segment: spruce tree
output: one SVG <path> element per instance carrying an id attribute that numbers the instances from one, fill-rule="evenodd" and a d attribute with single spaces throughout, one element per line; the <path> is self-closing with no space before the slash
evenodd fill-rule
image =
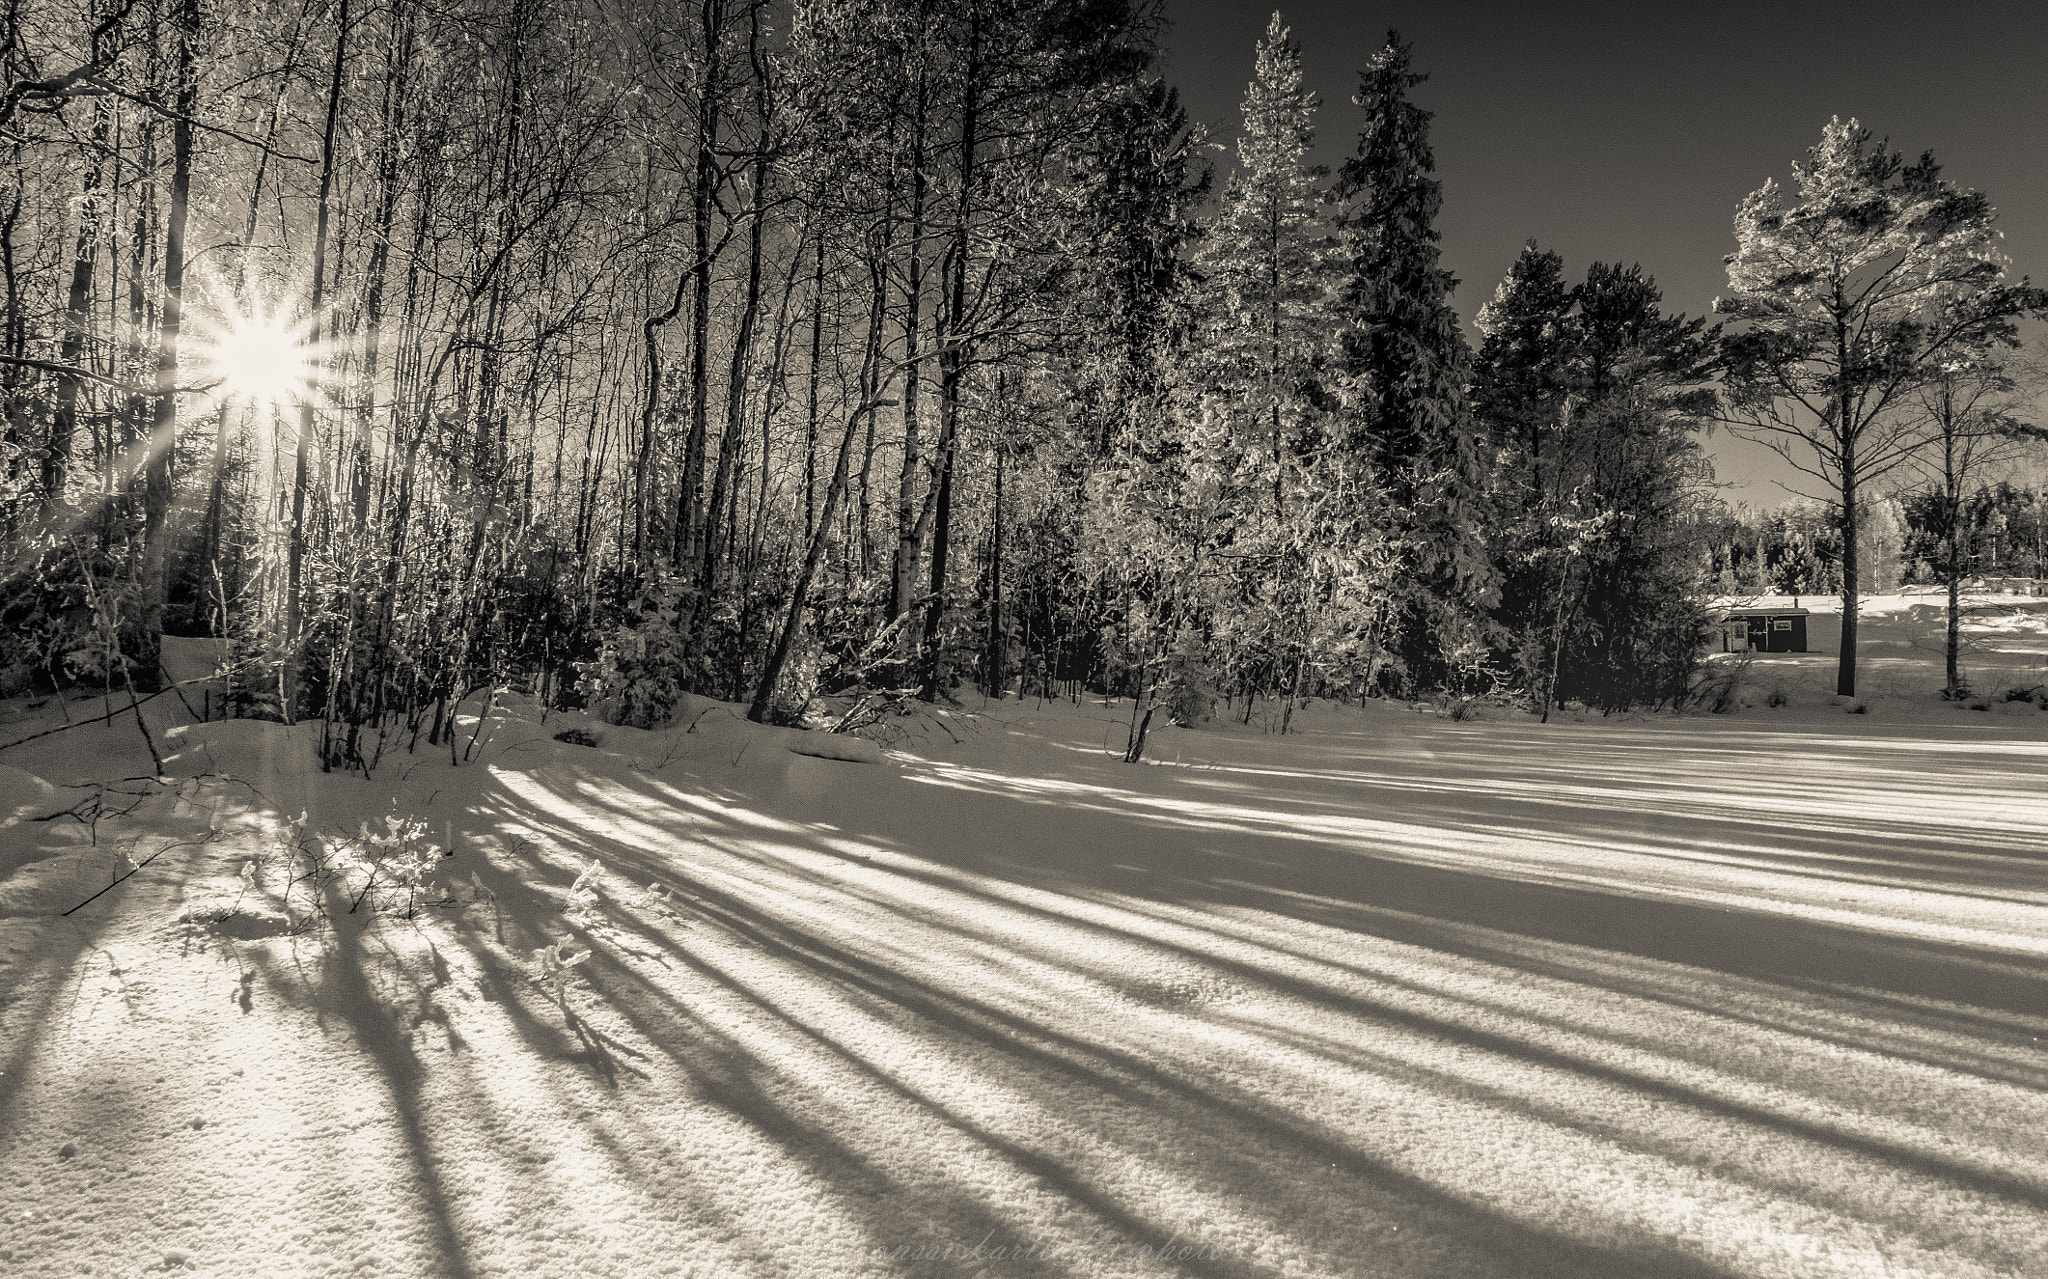
<path id="1" fill-rule="evenodd" d="M 1716 342 L 1701 320 L 1663 314 L 1657 284 L 1639 268 L 1595 263 L 1580 286 L 1564 285 L 1560 259 L 1530 244 L 1478 318 L 1486 338 L 1475 361 L 1472 397 L 1482 425 L 1505 457 L 1495 496 L 1500 516 L 1493 551 L 1504 585 L 1498 617 L 1526 686 L 1548 707 L 1573 698 L 1607 709 L 1670 699 L 1682 691 L 1692 663 L 1700 617 L 1689 598 L 1700 563 L 1681 526 L 1702 491 L 1703 461 L 1694 435 L 1712 397 L 1703 391 Z"/>
<path id="2" fill-rule="evenodd" d="M 1239 477 L 1247 482 L 1247 502 L 1270 503 L 1268 514 L 1281 514 L 1289 473 L 1303 449 L 1314 445 L 1312 426 L 1329 315 L 1318 208 L 1322 171 L 1308 163 L 1316 100 L 1302 85 L 1300 51 L 1276 12 L 1257 46 L 1254 78 L 1243 102 L 1243 126 L 1237 145 L 1238 170 L 1227 185 L 1219 217 L 1197 258 L 1202 312 L 1200 390 L 1212 410 L 1229 419 Z"/>
<path id="3" fill-rule="evenodd" d="M 1408 91 L 1428 78 L 1411 71 L 1410 48 L 1392 31 L 1364 72 L 1354 102 L 1366 112 L 1355 153 L 1342 167 L 1335 191 L 1340 265 L 1341 365 L 1347 394 L 1347 424 L 1340 441 L 1346 453 L 1369 464 L 1374 480 L 1391 498 L 1390 524 L 1400 530 L 1409 590 L 1395 629 L 1398 648 L 1414 679 L 1443 675 L 1446 653 L 1477 638 L 1479 612 L 1497 593 L 1484 549 L 1481 456 L 1466 396 L 1471 357 L 1450 299 L 1457 281 L 1442 268 L 1435 220 L 1443 199 L 1427 134 L 1431 114 L 1409 100 Z"/>
<path id="4" fill-rule="evenodd" d="M 1204 621 L 1233 655 L 1233 691 L 1292 687 L 1288 673 L 1307 670 L 1301 617 L 1318 588 L 1309 580 L 1313 529 L 1329 485 L 1319 473 L 1329 433 L 1328 355 L 1333 313 L 1327 279 L 1327 235 L 1319 216 L 1323 170 L 1308 163 L 1316 100 L 1303 86 L 1299 50 L 1277 12 L 1257 45 L 1254 78 L 1244 98 L 1237 167 L 1195 263 L 1196 345 L 1182 372 L 1179 400 L 1187 460 L 1183 506 L 1234 579 L 1228 590 L 1211 582 L 1218 609 Z"/>
<path id="5" fill-rule="evenodd" d="M 1556 430 L 1569 382 L 1560 360 L 1567 317 L 1575 301 L 1574 290 L 1564 281 L 1560 255 L 1540 249 L 1532 238 L 1476 319 L 1484 338 L 1475 362 L 1471 390 L 1474 412 L 1494 448 L 1505 458 L 1498 478 L 1499 500 L 1508 516 L 1536 509 L 1550 486 L 1543 480 L 1548 438 Z"/>

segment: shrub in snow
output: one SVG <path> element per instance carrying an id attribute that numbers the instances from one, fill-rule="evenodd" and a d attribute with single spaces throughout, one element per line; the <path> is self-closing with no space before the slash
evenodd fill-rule
<path id="1" fill-rule="evenodd" d="M 1160 676 L 1156 698 L 1167 709 L 1169 724 L 1180 726 L 1197 725 L 1210 719 L 1216 698 L 1212 683 L 1212 670 L 1206 643 L 1198 630 L 1190 626 L 1180 629 L 1168 651 Z"/>
<path id="2" fill-rule="evenodd" d="M 338 863 L 351 866 L 365 878 L 352 906 L 351 913 L 381 887 L 384 894 L 372 902 L 372 907 L 397 911 L 402 907 L 403 918 L 412 918 L 430 873 L 443 857 L 442 845 L 426 842 L 427 826 L 416 819 L 387 815 L 384 833 L 373 833 L 366 821 L 360 824 L 357 849 L 351 850 L 344 846 L 336 851 Z"/>
<path id="3" fill-rule="evenodd" d="M 553 740 L 560 742 L 587 747 L 598 747 L 602 742 L 598 734 L 582 728 L 568 728 L 554 734 Z"/>
<path id="4" fill-rule="evenodd" d="M 1715 714 L 1729 713 L 1743 704 L 1742 696 L 1752 660 L 1747 653 L 1733 661 L 1710 664 L 1702 678 L 1693 685 L 1687 698 L 1688 704 L 1701 707 Z"/>
<path id="5" fill-rule="evenodd" d="M 565 941 L 534 949 L 535 970 L 530 979 L 550 987 L 558 1005 L 566 1011 L 566 989 L 574 974 L 574 969 L 588 960 L 592 952 L 586 950 L 577 953 L 570 942 Z"/>
<path id="6" fill-rule="evenodd" d="M 1481 702 L 1502 700 L 1507 677 L 1492 664 L 1490 650 L 1477 638 L 1467 638 L 1461 642 L 1446 645 L 1443 656 L 1446 667 L 1443 686 L 1438 693 L 1438 712 L 1454 721 L 1478 718 Z"/>
<path id="7" fill-rule="evenodd" d="M 587 925 L 601 922 L 602 917 L 599 908 L 600 900 L 594 880 L 601 866 L 593 857 L 581 866 L 577 877 L 573 882 L 569 891 L 570 904 L 564 913 L 575 922 Z"/>
<path id="8" fill-rule="evenodd" d="M 590 708 L 608 723 L 643 728 L 654 728 L 669 722 L 693 676 L 686 637 L 679 629 L 679 621 L 695 590 L 677 578 L 661 575 L 649 588 L 629 621 L 606 638 L 595 661 L 575 663 L 579 676 L 576 686 Z"/>
<path id="9" fill-rule="evenodd" d="M 427 826 L 419 820 L 395 814 L 386 817 L 381 833 L 363 821 L 354 839 L 323 839 L 306 834 L 308 818 L 304 812 L 279 826 L 269 847 L 244 863 L 239 872 L 241 888 L 225 919 L 240 913 L 252 895 L 258 902 L 275 894 L 273 909 L 282 909 L 288 931 L 301 932 L 330 915 L 330 898 L 348 901 L 347 913 L 388 913 L 411 919 L 422 905 L 453 906 L 474 898 L 437 894 L 432 880 L 442 859 L 452 854 L 440 843 L 429 842 Z"/>

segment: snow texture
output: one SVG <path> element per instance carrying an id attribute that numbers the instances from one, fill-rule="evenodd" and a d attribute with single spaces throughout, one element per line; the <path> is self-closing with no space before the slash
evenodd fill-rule
<path id="1" fill-rule="evenodd" d="M 167 761 L 158 778 L 131 719 L 77 728 L 0 755 L 0 1269 L 10 1274 L 925 1276 L 2016 1276 L 2048 1274 L 2048 711 L 2015 700 L 1990 713 L 1942 702 L 1919 600 L 1873 611 L 1867 715 L 1831 703 L 1829 654 L 1754 659 L 1730 715 L 1532 718 L 1503 710 L 1461 723 L 1403 707 L 1311 708 L 1285 738 L 1230 724 L 1155 733 L 1149 768 L 1120 763 L 1129 704 L 1001 702 L 958 708 L 908 750 L 746 724 L 736 708 L 695 700 L 668 730 L 613 729 L 499 696 L 460 767 L 441 749 L 389 753 L 372 778 L 316 770 L 313 728 L 241 721 L 175 725 L 165 698 L 146 709 Z M 435 854 L 411 919 L 395 890 L 352 915 L 344 893 L 291 884 L 280 845 L 356 849 L 363 831 Z M 2040 675 L 2048 601 L 2009 598 L 1977 614 L 1979 668 Z M 59 706 L 13 704 L 0 742 L 62 721 Z"/>

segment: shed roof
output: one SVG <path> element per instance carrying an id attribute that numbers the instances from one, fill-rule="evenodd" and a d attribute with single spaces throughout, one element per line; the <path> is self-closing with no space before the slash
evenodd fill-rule
<path id="1" fill-rule="evenodd" d="M 1800 607 L 1748 607 L 1728 610 L 1724 616 L 1729 620 L 1740 618 L 1765 617 L 1810 616 L 1810 610 Z"/>

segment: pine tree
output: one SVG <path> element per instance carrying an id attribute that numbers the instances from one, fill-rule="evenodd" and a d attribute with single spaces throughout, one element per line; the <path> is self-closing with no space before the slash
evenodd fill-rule
<path id="1" fill-rule="evenodd" d="M 1681 527 L 1701 489 L 1704 467 L 1693 433 L 1712 399 L 1703 392 L 1715 344 L 1700 320 L 1664 315 L 1656 283 L 1637 268 L 1594 263 L 1582 285 L 1564 286 L 1560 260 L 1531 243 L 1479 316 L 1486 338 L 1475 364 L 1474 407 L 1506 459 L 1496 494 L 1500 518 L 1493 550 L 1504 585 L 1498 616 L 1528 687 L 1549 707 L 1575 697 L 1606 709 L 1671 699 L 1683 688 L 1701 618 L 1688 597 L 1700 564 Z"/>
<path id="2" fill-rule="evenodd" d="M 1564 280 L 1560 255 L 1539 249 L 1532 238 L 1476 319 L 1485 338 L 1475 361 L 1471 391 L 1474 411 L 1492 446 L 1502 455 L 1499 498 L 1514 513 L 1536 509 L 1549 487 L 1544 478 L 1547 440 L 1557 430 L 1569 384 L 1560 360 L 1568 314 L 1575 301 L 1574 291 Z"/>
<path id="3" fill-rule="evenodd" d="M 1774 181 L 1745 198 L 1734 219 L 1738 250 L 1727 258 L 1731 293 L 1716 308 L 1747 327 L 1727 344 L 1731 426 L 1779 451 L 1796 468 L 1827 486 L 1841 524 L 1842 634 L 1836 692 L 1847 697 L 1855 693 L 1858 597 L 1862 586 L 1857 529 L 1864 488 L 1912 458 L 1928 441 L 1924 419 L 1910 413 L 1909 401 L 1950 356 L 1988 344 L 2012 345 L 2015 316 L 2048 304 L 2042 290 L 2002 284 L 2003 260 L 1996 247 L 1995 214 L 1986 197 L 1946 180 L 1930 152 L 1911 164 L 1855 121 L 1833 118 L 1795 173 L 1800 202 L 1788 207 Z"/>

